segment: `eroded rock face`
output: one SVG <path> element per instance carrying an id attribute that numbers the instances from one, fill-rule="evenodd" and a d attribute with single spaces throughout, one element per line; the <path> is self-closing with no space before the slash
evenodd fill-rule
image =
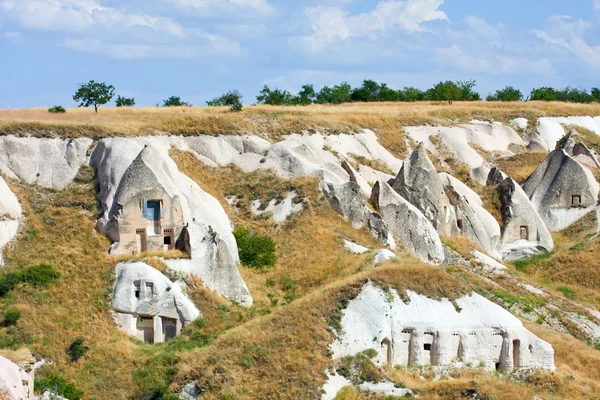
<path id="1" fill-rule="evenodd" d="M 523 185 L 523 189 L 546 225 L 552 231 L 558 231 L 564 229 L 583 216 L 598 204 L 599 185 L 589 170 L 559 148 L 548 155 Z"/>
<path id="2" fill-rule="evenodd" d="M 502 207 L 503 228 L 502 237 L 502 254 L 504 259 L 511 261 L 519 259 L 527 258 L 534 255 L 548 252 L 553 249 L 553 241 L 551 235 L 540 216 L 524 191 L 512 178 L 507 178 L 498 186 Z"/>
<path id="3" fill-rule="evenodd" d="M 354 229 L 360 229 L 367 226 L 373 237 L 381 243 L 390 245 L 393 248 L 393 240 L 390 239 L 387 225 L 379 215 L 368 209 L 362 197 L 361 190 L 357 183 L 351 181 L 343 184 L 336 184 L 326 181 L 322 181 L 321 185 L 323 192 L 335 211 L 342 215 L 345 219 L 352 223 Z"/>
<path id="4" fill-rule="evenodd" d="M 0 356 L 0 398 L 5 398 L 1 396 L 7 396 L 8 399 L 15 400 L 21 400 L 34 399 L 34 384 L 33 373 L 29 374 L 22 368 L 8 359 Z"/>
<path id="5" fill-rule="evenodd" d="M 471 189 L 457 179 L 447 174 L 439 174 L 451 203 L 456 210 L 456 217 L 459 234 L 465 236 L 474 244 L 482 249 L 489 255 L 497 259 L 502 259 L 499 251 L 500 235 L 500 226 L 494 217 L 482 206 L 482 202 L 479 196 Z"/>
<path id="6" fill-rule="evenodd" d="M 506 179 L 506 174 L 504 174 L 501 170 L 496 167 L 493 167 L 490 171 L 487 178 L 486 186 L 496 186 Z"/>
<path id="7" fill-rule="evenodd" d="M 8 186 L 4 180 L 0 176 L 0 265 L 1 267 L 4 263 L 2 252 L 4 247 L 17 233 L 22 210 L 17 198 Z"/>
<path id="8" fill-rule="evenodd" d="M 534 132 L 529 132 L 524 138 L 528 143 L 526 147 L 528 151 L 533 152 L 547 152 L 550 150 L 547 142 L 538 134 Z"/>
<path id="9" fill-rule="evenodd" d="M 600 168 L 600 164 L 595 154 L 583 143 L 579 142 L 574 145 L 572 150 L 572 154 L 573 158 L 585 165 L 592 168 Z"/>
<path id="10" fill-rule="evenodd" d="M 121 263 L 116 266 L 116 279 L 112 301 L 112 306 L 118 314 L 116 318 L 121 329 L 141 340 L 150 341 L 155 343 L 167 341 L 180 333 L 185 326 L 201 316 L 200 312 L 181 290 L 179 286 L 173 283 L 158 270 L 142 262 L 136 263 Z"/>
<path id="11" fill-rule="evenodd" d="M 93 141 L 89 138 L 67 139 L 52 139 L 6 136 L 0 138 L 0 172 L 10 179 L 20 180 L 29 184 L 36 184 L 46 188 L 61 190 L 73 181 L 80 167 L 85 163 L 87 158 L 86 154 Z"/>
<path id="12" fill-rule="evenodd" d="M 419 258 L 426 262 L 437 265 L 443 263 L 444 259 L 444 249 L 436 230 L 426 217 L 415 207 L 392 189 L 388 183 L 380 181 L 374 185 L 371 200 L 378 210 L 383 220 L 387 225 L 391 234 L 395 237 L 399 239 L 401 243 Z"/>
<path id="13" fill-rule="evenodd" d="M 508 371 L 534 368 L 554 370 L 554 350 L 550 344 L 538 338 L 526 329 L 519 320 L 501 307 L 475 293 L 454 300 L 460 311 L 447 299 L 433 300 L 408 290 L 409 302 L 404 301 L 393 290 L 394 298 L 390 302 L 390 295 L 371 283 L 367 283 L 358 297 L 351 301 L 343 313 L 341 324 L 343 332 L 332 345 L 334 360 L 374 348 L 378 351 L 377 363 L 405 366 L 440 365 L 450 365 L 458 360 L 463 363 L 482 364 L 486 369 Z"/>
<path id="14" fill-rule="evenodd" d="M 394 190 L 414 206 L 421 211 L 426 218 L 433 224 L 439 234 L 445 236 L 451 236 L 457 233 L 456 217 L 451 211 L 450 203 L 438 174 L 428 156 L 423 143 L 420 143 L 418 147 L 413 151 L 409 159 L 405 161 L 397 177 L 391 185 Z"/>
<path id="15" fill-rule="evenodd" d="M 224 210 L 218 201 L 200 188 L 195 182 L 179 171 L 175 163 L 168 155 L 169 145 L 165 138 L 136 138 L 130 139 L 112 138 L 101 140 L 92 154 L 91 163 L 96 168 L 100 187 L 98 198 L 102 206 L 102 212 L 97 227 L 114 241 L 112 254 L 144 252 L 144 244 L 150 250 L 150 243 L 167 247 L 167 236 L 170 243 L 166 249 L 177 247 L 189 253 L 191 259 L 166 260 L 167 265 L 174 270 L 199 276 L 208 287 L 226 297 L 243 305 L 252 305 L 252 299 L 237 267 L 239 258 L 231 224 Z"/>

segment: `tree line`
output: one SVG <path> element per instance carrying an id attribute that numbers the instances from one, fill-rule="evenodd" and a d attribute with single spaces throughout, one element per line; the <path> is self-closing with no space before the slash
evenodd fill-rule
<path id="1" fill-rule="evenodd" d="M 277 88 L 271 88 L 266 84 L 256 97 L 256 104 L 281 105 L 339 104 L 355 102 L 397 102 L 442 101 L 451 104 L 455 101 L 482 101 L 481 95 L 474 90 L 477 85 L 475 80 L 461 81 L 443 81 L 426 90 L 410 87 L 399 89 L 390 88 L 386 83 L 379 83 L 373 80 L 364 80 L 361 86 L 353 88 L 347 81 L 331 86 L 325 86 L 317 91 L 312 84 L 303 85 L 297 94 Z M 544 87 L 533 89 L 527 99 L 520 90 L 511 86 L 507 86 L 487 96 L 485 101 L 555 101 L 579 103 L 589 103 L 600 102 L 600 89 L 594 87 L 590 90 L 569 87 L 562 89 Z M 104 82 L 92 81 L 80 85 L 73 99 L 79 103 L 79 107 L 93 107 L 97 113 L 100 106 L 110 103 L 115 94 L 115 87 Z M 243 109 L 242 96 L 238 90 L 230 90 L 224 94 L 206 102 L 209 107 L 226 106 L 235 112 Z M 169 107 L 192 107 L 190 103 L 182 100 L 180 96 L 171 96 L 156 106 Z M 131 107 L 135 105 L 135 99 L 118 96 L 115 102 L 116 107 Z M 61 106 L 55 106 L 47 110 L 52 113 L 62 113 L 67 111 Z"/>

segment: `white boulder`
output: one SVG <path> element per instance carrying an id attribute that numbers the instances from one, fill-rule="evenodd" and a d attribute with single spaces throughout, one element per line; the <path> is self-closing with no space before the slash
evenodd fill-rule
<path id="1" fill-rule="evenodd" d="M 34 399 L 34 384 L 33 373 L 28 373 L 22 368 L 7 358 L 0 356 L 0 398 L 6 398 L 12 400 L 25 400 Z"/>
<path id="2" fill-rule="evenodd" d="M 446 299 L 434 300 L 408 290 L 409 301 L 405 301 L 392 289 L 393 299 L 382 289 L 369 282 L 364 287 L 358 297 L 351 301 L 343 313 L 341 322 L 342 332 L 332 345 L 333 358 L 337 359 L 373 348 L 379 353 L 374 361 L 378 364 L 387 364 L 404 366 L 451 365 L 457 359 L 466 364 L 483 365 L 486 369 L 508 371 L 535 368 L 554 370 L 554 351 L 551 345 L 540 339 L 524 328 L 520 320 L 498 305 L 475 293 L 456 299 L 454 303 Z"/>
<path id="3" fill-rule="evenodd" d="M 67 139 L 53 139 L 24 137 L 6 136 L 0 138 L 0 172 L 10 179 L 20 180 L 29 184 L 36 184 L 46 188 L 51 188 L 60 190 L 72 182 L 80 168 L 87 161 L 87 151 L 93 142 L 90 138 Z"/>
<path id="4" fill-rule="evenodd" d="M 541 136 L 547 141 L 550 148 L 553 149 L 556 147 L 556 143 L 566 134 L 563 126 L 578 126 L 589 130 L 599 135 L 600 135 L 600 117 L 580 116 L 572 116 L 570 117 L 544 117 L 539 119 L 537 123 L 537 129 Z"/>
<path id="5" fill-rule="evenodd" d="M 17 233 L 22 212 L 20 204 L 17 198 L 8 186 L 4 180 L 0 176 L 0 266 L 4 264 L 2 251 L 4 247 Z"/>

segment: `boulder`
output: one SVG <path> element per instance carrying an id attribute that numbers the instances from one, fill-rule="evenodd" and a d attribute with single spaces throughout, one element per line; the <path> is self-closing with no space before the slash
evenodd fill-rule
<path id="1" fill-rule="evenodd" d="M 360 229 L 367 226 L 373 237 L 381 243 L 390 245 L 393 249 L 394 246 L 389 234 L 387 226 L 378 214 L 368 209 L 364 200 L 363 200 L 360 188 L 356 182 L 349 182 L 342 184 L 336 184 L 326 181 L 322 181 L 321 186 L 324 194 L 336 212 L 341 215 L 352 224 L 355 229 Z"/>
<path id="2" fill-rule="evenodd" d="M 550 252 L 553 248 L 553 239 L 545 224 L 528 197 L 521 187 L 512 178 L 506 178 L 498 187 L 500 197 L 502 206 L 501 207 L 503 223 L 502 240 L 502 246 L 501 251 L 504 259 L 510 261 L 526 258 L 538 254 Z"/>
<path id="3" fill-rule="evenodd" d="M 10 189 L 4 180 L 0 176 L 0 266 L 4 264 L 3 255 L 3 248 L 17 233 L 22 212 L 18 199 Z"/>
<path id="4" fill-rule="evenodd" d="M 450 203 L 438 174 L 428 156 L 423 143 L 420 143 L 407 160 L 403 164 L 398 175 L 392 184 L 392 188 L 405 199 L 423 213 L 423 214 L 433 225 L 439 234 L 445 236 L 451 236 L 457 232 L 456 220 L 455 216 L 451 213 Z"/>
<path id="5" fill-rule="evenodd" d="M 571 130 L 556 143 L 555 149 L 564 149 L 567 154 L 572 155 L 573 151 L 573 148 L 577 142 L 578 138 L 580 135 L 577 131 Z"/>
<path id="6" fill-rule="evenodd" d="M 87 161 L 87 151 L 93 142 L 90 138 L 67 139 L 55 139 L 24 137 L 6 136 L 0 138 L 0 172 L 10 179 L 20 180 L 29 184 L 36 184 L 46 188 L 61 190 L 72 182 L 80 168 Z"/>
<path id="7" fill-rule="evenodd" d="M 498 305 L 475 293 L 458 298 L 452 302 L 446 298 L 435 300 L 409 290 L 407 301 L 393 289 L 385 290 L 368 281 L 357 298 L 351 300 L 342 313 L 340 334 L 331 346 L 334 360 L 353 355 L 369 349 L 375 349 L 378 354 L 373 358 L 377 365 L 421 366 L 436 365 L 440 366 L 451 365 L 457 362 L 482 366 L 489 371 L 509 371 L 535 369 L 555 370 L 554 351 L 551 345 L 535 336 L 524 327 L 520 320 Z"/>
<path id="8" fill-rule="evenodd" d="M 504 174 L 501 170 L 496 167 L 493 167 L 490 171 L 487 178 L 486 185 L 487 186 L 496 186 L 506 179 L 506 174 Z"/>
<path id="9" fill-rule="evenodd" d="M 554 151 L 547 156 L 523 185 L 524 190 L 547 227 L 552 231 L 558 231 L 564 229 L 583 216 L 598 204 L 599 186 L 591 172 L 580 163 L 572 158 L 562 148 Z"/>
<path id="10" fill-rule="evenodd" d="M 578 142 L 573 146 L 572 153 L 573 158 L 585 165 L 594 168 L 600 168 L 600 164 L 595 154 L 582 142 Z"/>
<path id="11" fill-rule="evenodd" d="M 216 199 L 204 191 L 192 180 L 178 170 L 177 166 L 168 153 L 170 147 L 165 138 L 110 138 L 99 141 L 91 157 L 91 164 L 96 168 L 100 187 L 98 198 L 103 210 L 96 226 L 114 241 L 118 239 L 124 229 L 132 229 L 128 246 L 135 246 L 136 227 L 132 225 L 126 211 L 133 213 L 140 212 L 138 204 L 144 203 L 146 198 L 156 193 L 160 194 L 167 207 L 165 213 L 176 215 L 179 222 L 175 227 L 178 233 L 174 239 L 184 243 L 185 250 L 190 254 L 190 259 L 166 260 L 167 266 L 180 272 L 197 275 L 202 278 L 205 285 L 229 299 L 248 306 L 252 304 L 252 299 L 237 267 L 239 257 L 231 223 L 223 208 Z M 113 252 L 131 249 L 116 241 L 112 246 Z"/>
<path id="12" fill-rule="evenodd" d="M 482 206 L 482 202 L 479 196 L 471 189 L 457 179 L 447 174 L 439 174 L 455 212 L 459 234 L 466 237 L 474 244 L 483 250 L 489 255 L 497 259 L 502 259 L 499 251 L 500 235 L 500 226 L 494 217 Z"/>
<path id="13" fill-rule="evenodd" d="M 0 398 L 7 398 L 13 400 L 23 400 L 34 399 L 34 384 L 33 373 L 28 373 L 22 368 L 7 358 L 0 356 Z"/>
<path id="14" fill-rule="evenodd" d="M 527 118 L 521 117 L 517 118 L 515 118 L 510 121 L 510 124 L 514 127 L 523 131 L 528 128 L 528 122 Z"/>
<path id="15" fill-rule="evenodd" d="M 402 244 L 411 252 L 423 261 L 437 265 L 442 264 L 444 260 L 444 249 L 436 230 L 426 217 L 413 205 L 393 190 L 389 184 L 385 182 L 379 181 L 374 186 L 371 200 L 379 212 L 383 220 L 388 226 L 390 234 L 399 239 Z"/>
<path id="16" fill-rule="evenodd" d="M 525 136 L 524 140 L 528 142 L 526 147 L 528 151 L 533 152 L 549 152 L 549 148 L 548 144 L 540 135 L 535 132 L 531 131 Z"/>
<path id="17" fill-rule="evenodd" d="M 156 323 L 163 324 L 165 319 L 176 320 L 176 334 L 180 333 L 183 327 L 201 316 L 200 312 L 181 290 L 179 286 L 171 281 L 158 270 L 142 262 L 135 263 L 119 263 L 116 268 L 116 279 L 112 299 L 112 306 L 117 314 L 117 320 L 121 328 L 132 336 L 136 336 L 140 334 L 139 330 L 140 318 L 154 318 L 152 341 L 157 342 L 165 341 L 163 336 L 164 329 L 157 329 Z M 143 336 L 139 339 L 144 340 Z"/>

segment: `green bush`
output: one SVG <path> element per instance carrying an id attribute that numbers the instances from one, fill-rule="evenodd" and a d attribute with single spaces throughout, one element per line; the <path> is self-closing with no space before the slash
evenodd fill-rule
<path id="1" fill-rule="evenodd" d="M 163 101 L 163 107 L 189 107 L 193 106 L 191 104 L 181 100 L 180 96 L 172 96 L 167 99 Z"/>
<path id="2" fill-rule="evenodd" d="M 574 290 L 567 286 L 560 286 L 558 289 L 562 294 L 569 298 L 574 298 L 576 294 L 576 293 Z"/>
<path id="3" fill-rule="evenodd" d="M 44 288 L 49 286 L 60 278 L 60 274 L 58 271 L 54 270 L 52 266 L 48 264 L 42 264 L 34 266 L 28 268 L 21 273 L 21 282 L 30 284 L 31 286 Z"/>
<path id="4" fill-rule="evenodd" d="M 238 90 L 231 90 L 221 96 L 210 101 L 207 101 L 207 105 L 212 107 L 217 106 L 229 106 L 231 111 L 236 112 L 240 112 L 243 108 L 242 101 L 242 96 Z"/>
<path id="5" fill-rule="evenodd" d="M 67 353 L 70 357 L 72 361 L 76 361 L 80 359 L 90 348 L 84 344 L 85 340 L 82 338 L 75 338 L 72 342 L 68 348 Z"/>
<path id="6" fill-rule="evenodd" d="M 267 267 L 271 267 L 275 265 L 277 259 L 275 253 L 275 243 L 270 237 L 259 235 L 243 227 L 238 227 L 233 231 L 237 243 L 241 262 L 246 266 L 253 268 L 261 269 Z"/>
<path id="7" fill-rule="evenodd" d="M 6 310 L 3 315 L 5 325 L 14 325 L 20 319 L 21 315 L 21 314 L 20 310 L 14 307 L 11 307 Z"/>
<path id="8" fill-rule="evenodd" d="M 118 95 L 117 99 L 115 103 L 116 107 L 133 107 L 135 104 L 135 99 L 133 98 L 126 98 L 119 95 Z"/>
<path id="9" fill-rule="evenodd" d="M 66 113 L 66 109 L 62 106 L 58 105 L 50 108 L 48 110 L 49 113 Z"/>
<path id="10" fill-rule="evenodd" d="M 46 377 L 35 379 L 34 386 L 36 392 L 42 393 L 48 391 L 57 394 L 70 400 L 80 400 L 83 396 L 84 392 L 60 376 L 55 375 L 51 375 Z"/>

